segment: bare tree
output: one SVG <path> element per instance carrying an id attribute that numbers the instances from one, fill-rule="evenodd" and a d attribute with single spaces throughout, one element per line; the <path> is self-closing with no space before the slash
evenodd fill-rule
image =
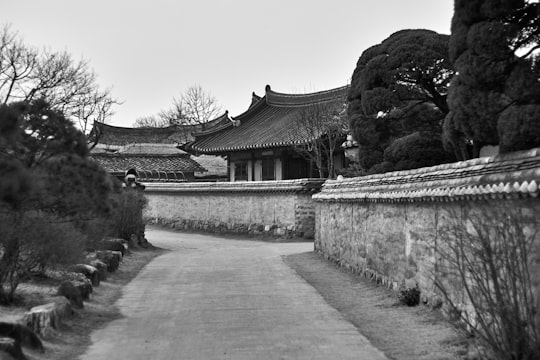
<path id="1" fill-rule="evenodd" d="M 173 107 L 177 112 L 181 119 L 185 119 L 183 123 L 192 124 L 190 125 L 199 124 L 203 125 L 207 122 L 217 117 L 221 113 L 222 109 L 215 97 L 205 90 L 199 85 L 191 85 L 180 96 L 180 98 L 175 98 L 173 101 Z"/>
<path id="2" fill-rule="evenodd" d="M 435 251 L 439 258 L 435 283 L 444 296 L 452 313 L 456 315 L 457 325 L 468 334 L 478 339 L 483 347 L 479 350 L 492 352 L 481 358 L 514 359 L 540 359 L 540 317 L 537 306 L 535 272 L 538 268 L 534 261 L 540 250 L 538 243 L 539 234 L 538 220 L 534 213 L 525 211 L 514 204 L 509 203 L 495 206 L 483 204 L 474 209 L 468 204 L 455 211 L 450 211 L 442 217 L 447 219 L 439 229 Z"/>
<path id="3" fill-rule="evenodd" d="M 163 118 L 158 114 L 159 115 L 154 115 L 138 117 L 133 124 L 134 127 L 141 128 L 162 128 L 167 127 L 171 125 L 167 118 Z"/>
<path id="4" fill-rule="evenodd" d="M 6 104 L 11 100 L 25 100 L 26 95 L 23 89 L 25 88 L 24 84 L 31 82 L 38 67 L 38 55 L 36 50 L 23 44 L 17 33 L 12 31 L 10 27 L 6 25 L 0 32 L 0 96 L 2 100 L 2 104 Z"/>
<path id="5" fill-rule="evenodd" d="M 15 101 L 30 101 L 41 98 L 46 100 L 53 109 L 63 112 L 66 116 L 79 125 L 81 130 L 86 133 L 91 129 L 93 121 L 106 122 L 113 113 L 112 106 L 121 103 L 111 95 L 111 89 L 99 89 L 95 74 L 86 61 L 82 60 L 75 61 L 68 52 L 53 52 L 49 50 L 40 50 L 24 44 L 18 33 L 11 30 L 10 26 L 5 25 L 0 31 L 0 101 L 5 104 Z"/>
<path id="6" fill-rule="evenodd" d="M 346 102 L 344 98 L 336 98 L 335 100 L 327 102 L 314 104 L 308 107 L 301 108 L 297 114 L 292 131 L 307 141 L 294 147 L 296 151 L 306 159 L 313 162 L 317 168 L 321 178 L 327 177 L 332 178 L 336 176 L 334 157 L 347 134 L 348 128 L 348 122 L 346 118 Z"/>
<path id="7" fill-rule="evenodd" d="M 190 124 L 185 115 L 185 110 L 180 102 L 173 98 L 173 104 L 171 108 L 159 111 L 157 115 L 164 123 L 169 124 L 165 126 L 186 124 Z"/>
<path id="8" fill-rule="evenodd" d="M 205 90 L 199 85 L 192 85 L 185 90 L 178 98 L 173 98 L 173 103 L 171 108 L 159 111 L 156 115 L 142 117 L 137 119 L 133 125 L 135 127 L 165 127 L 175 125 L 200 125 L 204 129 L 205 123 L 217 117 L 223 111 L 215 97 Z"/>

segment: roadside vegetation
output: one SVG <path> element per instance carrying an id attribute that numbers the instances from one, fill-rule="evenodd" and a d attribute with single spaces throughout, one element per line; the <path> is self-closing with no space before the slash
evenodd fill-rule
<path id="1" fill-rule="evenodd" d="M 494 207 L 486 205 L 474 208 L 465 205 L 461 210 L 448 212 L 445 216 L 449 221 L 439 229 L 436 252 L 439 258 L 437 273 L 435 283 L 446 301 L 449 317 L 463 333 L 479 341 L 478 353 L 485 359 L 516 359 L 531 360 L 540 358 L 540 317 L 538 313 L 538 297 L 533 284 L 538 281 L 535 277 L 539 267 L 534 260 L 540 255 L 538 219 L 532 211 L 525 211 L 509 204 L 505 206 Z"/>
<path id="2" fill-rule="evenodd" d="M 95 81 L 95 75 L 84 61 L 75 62 L 69 54 L 42 50 L 26 45 L 18 35 L 7 26 L 0 30 L 0 179 L 0 287 L 1 335 L 11 338 L 8 348 L 5 337 L 0 357 L 6 352 L 20 355 L 22 344 L 29 359 L 59 358 L 72 360 L 89 342 L 89 334 L 93 328 L 120 315 L 113 305 L 123 285 L 137 274 L 142 267 L 161 252 L 156 250 L 136 252 L 123 260 L 123 270 L 103 284 L 90 300 L 89 295 L 97 285 L 116 269 L 121 257 L 127 252 L 122 242 L 136 245 L 144 237 L 143 208 L 147 203 L 141 191 L 121 186 L 121 182 L 113 178 L 96 162 L 89 157 L 89 148 L 94 145 L 86 136 L 93 121 L 105 121 L 112 113 L 111 107 L 117 103 L 108 90 L 99 89 Z M 45 304 L 61 306 L 60 295 L 66 296 L 75 312 L 71 318 L 55 319 L 56 309 L 47 320 L 35 322 L 25 316 L 32 313 L 31 308 Z M 36 340 L 31 347 L 18 334 L 33 332 L 40 333 L 42 340 Z M 59 330 L 69 331 L 58 337 Z M 88 264 L 102 265 L 99 269 Z M 112 250 L 119 250 L 115 258 Z"/>
<path id="3" fill-rule="evenodd" d="M 108 255 L 115 252 L 95 250 L 121 250 L 121 254 L 126 253 L 121 241 L 135 245 L 145 236 L 142 214 L 146 201 L 141 191 L 123 187 L 88 156 L 88 149 L 85 136 L 65 115 L 54 109 L 44 99 L 0 105 L 0 171 L 4 174 L 0 179 L 0 310 L 4 337 L 6 328 L 18 328 L 22 319 L 33 307 L 57 302 L 58 295 L 64 295 L 76 310 L 71 318 L 64 319 L 41 337 L 45 352 L 24 348 L 28 359 L 72 359 L 90 343 L 89 335 L 94 328 L 119 316 L 114 304 L 120 293 L 121 287 L 137 274 L 141 268 L 161 252 L 152 248 L 147 251 L 137 251 L 124 258 L 120 272 L 103 282 L 107 275 L 99 276 L 99 280 L 74 272 L 76 268 L 86 269 L 95 261 L 103 263 L 105 273 L 117 270 L 119 259 L 105 263 L 106 259 L 90 259 L 89 254 L 104 253 Z M 70 284 L 65 293 L 60 290 L 66 283 Z"/>
<path id="4" fill-rule="evenodd" d="M 108 175 L 98 164 L 88 157 L 88 150 L 85 136 L 60 112 L 52 109 L 44 99 L 27 102 L 20 102 L 0 106 L 1 145 L 0 168 L 4 174 L 0 180 L 0 223 L 2 228 L 0 268 L 0 302 L 5 303 L 13 302 L 20 282 L 32 276 L 43 276 L 47 269 L 61 268 L 81 262 L 87 249 L 99 249 L 105 237 L 124 238 L 128 240 L 131 234 L 141 235 L 144 231 L 142 220 L 142 209 L 145 204 L 143 195 L 134 190 L 123 190 L 119 183 Z"/>
<path id="5" fill-rule="evenodd" d="M 99 249 L 105 237 L 124 238 L 128 240 L 131 234 L 141 235 L 144 231 L 142 220 L 142 209 L 145 205 L 144 196 L 135 191 L 124 191 L 118 182 L 89 157 L 89 145 L 85 132 L 94 120 L 104 121 L 112 114 L 111 106 L 117 103 L 108 90 L 101 90 L 96 83 L 96 76 L 85 61 L 74 61 L 68 53 L 37 49 L 25 44 L 18 34 L 6 25 L 0 32 L 0 182 L 0 226 L 2 233 L 0 240 L 0 303 L 13 303 L 19 283 L 33 276 L 43 276 L 48 269 L 64 268 L 82 260 L 87 249 Z"/>

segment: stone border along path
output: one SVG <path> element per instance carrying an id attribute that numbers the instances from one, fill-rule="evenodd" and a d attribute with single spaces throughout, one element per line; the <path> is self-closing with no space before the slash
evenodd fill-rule
<path id="1" fill-rule="evenodd" d="M 87 360 L 112 359 L 351 359 L 377 360 L 388 359 L 336 310 L 327 304 L 319 293 L 283 262 L 282 255 L 306 252 L 313 248 L 313 243 L 279 243 L 226 239 L 204 235 L 178 233 L 150 228 L 147 232 L 148 239 L 156 246 L 172 250 L 156 258 L 143 269 L 135 279 L 124 288 L 123 295 L 116 304 L 124 316 L 92 334 L 92 345 L 80 359 Z"/>
<path id="2" fill-rule="evenodd" d="M 339 311 L 347 320 L 351 322 L 369 339 L 371 343 L 385 353 L 390 359 L 409 360 L 431 360 L 458 359 L 467 352 L 467 341 L 453 329 L 451 325 L 444 320 L 439 312 L 422 305 L 415 307 L 409 307 L 399 304 L 396 293 L 386 288 L 377 285 L 325 259 L 319 254 L 311 252 L 284 256 L 284 261 L 318 291 L 328 303 Z"/>

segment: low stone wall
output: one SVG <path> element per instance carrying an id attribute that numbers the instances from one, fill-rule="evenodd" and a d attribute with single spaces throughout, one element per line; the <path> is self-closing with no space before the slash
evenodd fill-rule
<path id="1" fill-rule="evenodd" d="M 404 286 L 419 286 L 425 302 L 434 301 L 437 296 L 434 279 L 446 276 L 440 272 L 440 265 L 445 261 L 440 255 L 448 234 L 441 233 L 457 222 L 467 228 L 471 216 L 490 216 L 490 209 L 507 208 L 517 210 L 530 218 L 540 212 L 538 181 L 540 180 L 540 148 L 529 151 L 488 158 L 483 158 L 408 171 L 401 171 L 349 179 L 326 181 L 321 192 L 313 196 L 316 202 L 316 224 L 315 249 L 326 257 L 371 279 L 396 290 Z M 537 236 L 530 258 L 531 272 L 534 276 L 533 282 L 537 290 L 537 301 L 540 299 L 540 240 Z M 453 283 L 453 296 L 462 296 L 459 283 Z M 525 228 L 537 224 L 524 224 Z M 487 217 L 485 222 L 495 220 Z"/>
<path id="2" fill-rule="evenodd" d="M 273 236 L 313 238 L 315 223 L 314 203 L 311 196 L 320 190 L 323 181 L 318 179 L 301 179 L 297 180 L 250 182 L 177 183 L 146 183 L 145 194 L 149 202 L 144 216 L 151 222 L 167 225 L 177 229 L 200 230 L 212 232 L 229 233 L 265 234 Z"/>

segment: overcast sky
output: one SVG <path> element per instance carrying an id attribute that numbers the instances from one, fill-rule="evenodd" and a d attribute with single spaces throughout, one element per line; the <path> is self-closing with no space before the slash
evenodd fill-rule
<path id="1" fill-rule="evenodd" d="M 215 96 L 224 109 L 234 116 L 246 110 L 251 100 L 252 90 L 262 96 L 267 83 L 277 92 L 296 93 L 319 91 L 344 85 L 349 82 L 359 56 L 369 46 L 379 43 L 395 31 L 410 28 L 423 28 L 449 34 L 453 7 L 452 0 L 246 0 L 90 0 L 0 0 L 0 21 L 10 24 L 24 39 L 26 43 L 55 50 L 67 50 L 77 59 L 81 57 L 87 60 L 98 75 L 100 86 L 113 88 L 113 95 L 125 102 L 116 108 L 111 124 L 119 126 L 131 126 L 137 117 L 154 114 L 171 105 L 172 98 L 191 85 L 198 84 Z"/>

